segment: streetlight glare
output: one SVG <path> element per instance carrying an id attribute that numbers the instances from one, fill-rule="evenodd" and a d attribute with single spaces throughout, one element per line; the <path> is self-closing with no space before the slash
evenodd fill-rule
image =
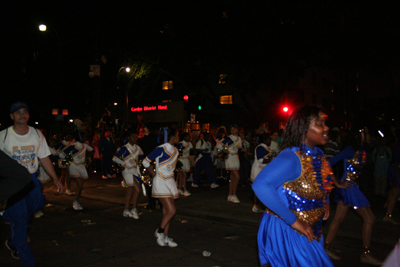
<path id="1" fill-rule="evenodd" d="M 131 69 L 128 67 L 124 70 L 126 70 L 126 72 L 130 72 Z"/>
<path id="2" fill-rule="evenodd" d="M 42 31 L 46 31 L 47 30 L 47 26 L 43 24 L 39 25 L 39 30 Z"/>

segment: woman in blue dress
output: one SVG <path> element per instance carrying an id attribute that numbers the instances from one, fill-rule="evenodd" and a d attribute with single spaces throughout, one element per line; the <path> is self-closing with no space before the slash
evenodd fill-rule
<path id="1" fill-rule="evenodd" d="M 323 248 L 322 220 L 328 218 L 329 212 L 328 196 L 331 189 L 330 177 L 332 173 L 329 164 L 325 158 L 323 152 L 316 146 L 326 144 L 328 140 L 328 128 L 325 124 L 326 115 L 316 106 L 305 105 L 296 109 L 287 121 L 282 147 L 280 154 L 260 172 L 253 184 L 253 189 L 259 199 L 264 203 L 267 208 L 261 220 L 258 235 L 258 244 L 260 264 L 264 266 L 310 266 L 315 267 L 334 266 Z"/>
<path id="2" fill-rule="evenodd" d="M 331 250 L 330 247 L 341 224 L 343 222 L 350 207 L 353 207 L 356 212 L 362 217 L 363 221 L 362 232 L 363 246 L 363 250 L 360 258 L 361 262 L 374 265 L 382 265 L 381 261 L 372 256 L 369 247 L 370 247 L 372 232 L 372 228 L 375 221 L 375 217 L 370 208 L 370 204 L 358 187 L 358 179 L 362 168 L 366 163 L 366 152 L 363 150 L 362 145 L 365 139 L 364 134 L 364 130 L 356 130 L 349 134 L 346 148 L 338 154 L 330 159 L 329 162 L 332 166 L 342 160 L 343 160 L 343 167 L 344 171 L 342 176 L 338 182 L 334 182 L 337 188 L 335 191 L 334 199 L 337 203 L 337 207 L 334 219 L 331 222 L 324 246 L 327 253 L 333 259 L 338 260 L 341 258 Z"/>

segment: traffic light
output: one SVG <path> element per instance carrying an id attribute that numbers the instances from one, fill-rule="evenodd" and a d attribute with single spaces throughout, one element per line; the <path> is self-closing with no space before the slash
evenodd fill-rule
<path id="1" fill-rule="evenodd" d="M 185 95 L 183 96 L 184 104 L 184 108 L 188 113 L 189 114 L 195 114 L 198 112 L 203 112 L 205 107 L 204 97 L 202 95 L 198 94 L 191 94 L 189 100 L 189 95 Z"/>

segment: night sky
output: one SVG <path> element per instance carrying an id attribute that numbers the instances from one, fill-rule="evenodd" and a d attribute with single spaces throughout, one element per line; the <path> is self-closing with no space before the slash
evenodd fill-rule
<path id="1" fill-rule="evenodd" d="M 1 99 L 1 122 L 9 125 L 8 110 L 11 102 L 21 99 L 34 104 L 34 112 L 40 115 L 41 110 L 50 107 L 50 103 L 55 103 L 59 106 L 79 98 L 90 102 L 92 83 L 88 77 L 89 65 L 105 56 L 107 61 L 102 70 L 102 80 L 106 86 L 115 86 L 115 72 L 129 60 L 139 60 L 157 64 L 177 77 L 181 77 L 186 65 L 197 64 L 208 70 L 222 70 L 240 75 L 247 71 L 255 74 L 260 67 L 271 72 L 296 73 L 301 67 L 317 65 L 334 70 L 345 70 L 359 74 L 359 85 L 364 97 L 370 99 L 398 96 L 400 83 L 399 50 L 399 8 L 392 2 L 370 4 L 363 1 L 256 1 L 207 1 L 124 1 L 120 3 L 111 3 L 80 1 L 75 4 L 70 1 L 46 1 L 39 3 L 32 1 L 17 1 L 2 3 L 1 14 L 3 21 L 1 31 L 3 48 L 1 70 L 1 89 L 4 95 Z M 47 32 L 38 32 L 38 26 L 41 22 L 51 26 Z"/>

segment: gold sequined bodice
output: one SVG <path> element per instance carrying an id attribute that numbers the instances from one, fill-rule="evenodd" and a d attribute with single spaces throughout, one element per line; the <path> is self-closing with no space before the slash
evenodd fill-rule
<path id="1" fill-rule="evenodd" d="M 322 190 L 321 188 L 321 184 L 318 183 L 312 162 L 313 158 L 307 155 L 302 151 L 299 150 L 294 153 L 299 157 L 302 167 L 302 171 L 300 176 L 296 180 L 283 183 L 283 188 L 289 190 L 296 192 L 297 195 L 304 198 L 309 199 L 321 200 L 325 197 L 327 192 L 325 188 L 328 184 L 327 179 L 329 175 L 333 175 L 329 164 L 325 157 L 321 157 L 321 174 L 322 182 L 326 181 Z"/>
<path id="2" fill-rule="evenodd" d="M 356 151 L 354 157 L 351 159 L 346 160 L 346 173 L 347 171 L 346 179 L 347 181 L 351 181 L 355 183 L 357 183 L 361 170 L 363 166 L 366 162 L 366 152 L 364 151 Z"/>
<path id="3" fill-rule="evenodd" d="M 294 153 L 299 157 L 301 164 L 301 175 L 296 179 L 292 181 L 288 181 L 283 184 L 283 193 L 287 199 L 289 208 L 292 212 L 296 214 L 297 218 L 307 223 L 313 230 L 314 234 L 318 240 L 321 236 L 321 226 L 322 218 L 325 213 L 325 201 L 328 196 L 329 192 L 332 188 L 329 177 L 332 173 L 329 163 L 323 155 L 314 158 L 304 152 L 299 150 Z M 278 216 L 270 210 L 266 209 L 267 212 L 276 216 Z"/>

